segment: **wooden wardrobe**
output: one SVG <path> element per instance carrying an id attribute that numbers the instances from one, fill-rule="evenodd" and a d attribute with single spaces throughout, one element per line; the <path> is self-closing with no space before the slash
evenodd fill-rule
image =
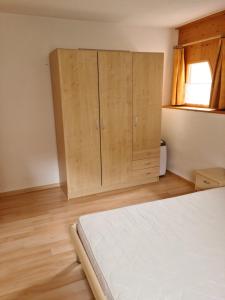
<path id="1" fill-rule="evenodd" d="M 60 179 L 62 187 L 67 195 L 68 199 L 81 196 L 157 181 L 159 177 L 159 166 L 161 119 L 162 76 L 163 72 L 163 53 L 147 53 L 120 51 L 76 50 L 57 49 L 50 54 L 51 73 L 57 142 Z"/>

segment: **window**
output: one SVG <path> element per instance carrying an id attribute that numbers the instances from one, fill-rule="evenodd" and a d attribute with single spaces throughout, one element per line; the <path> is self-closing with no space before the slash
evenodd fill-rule
<path id="1" fill-rule="evenodd" d="M 197 106 L 204 106 L 209 107 L 210 95 L 212 80 L 212 78 L 210 66 L 208 62 L 199 62 L 201 63 L 197 63 L 189 64 L 187 67 L 187 81 L 185 85 L 185 103 L 190 105 Z"/>

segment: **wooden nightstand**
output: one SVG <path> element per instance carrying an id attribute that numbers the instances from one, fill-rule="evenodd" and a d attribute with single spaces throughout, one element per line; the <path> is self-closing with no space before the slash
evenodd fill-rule
<path id="1" fill-rule="evenodd" d="M 223 168 L 211 168 L 207 169 L 197 170 L 195 172 L 196 177 L 195 182 L 195 190 L 197 191 L 202 190 L 219 187 L 225 186 L 225 169 Z"/>

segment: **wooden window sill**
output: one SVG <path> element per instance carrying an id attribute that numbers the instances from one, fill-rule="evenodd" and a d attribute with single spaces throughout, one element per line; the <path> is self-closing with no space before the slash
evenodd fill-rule
<path id="1" fill-rule="evenodd" d="M 185 110 L 199 112 L 211 113 L 218 114 L 225 114 L 225 110 L 220 110 L 205 108 L 199 107 L 183 106 L 175 106 L 169 105 L 165 105 L 163 106 L 162 107 L 162 108 L 175 109 L 181 110 Z"/>

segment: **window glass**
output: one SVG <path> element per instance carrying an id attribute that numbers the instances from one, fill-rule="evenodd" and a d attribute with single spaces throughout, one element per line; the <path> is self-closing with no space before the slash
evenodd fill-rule
<path id="1" fill-rule="evenodd" d="M 208 62 L 200 62 L 202 63 L 197 63 L 189 64 L 188 67 L 188 72 L 187 81 L 185 85 L 185 104 L 200 105 L 209 106 L 210 96 L 211 86 L 212 82 L 212 78 L 210 66 Z"/>

